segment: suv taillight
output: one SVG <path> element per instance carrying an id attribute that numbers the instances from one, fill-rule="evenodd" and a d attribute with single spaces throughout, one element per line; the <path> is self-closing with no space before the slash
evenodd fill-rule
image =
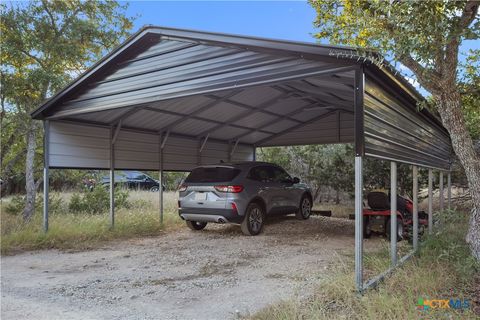
<path id="1" fill-rule="evenodd" d="M 239 193 L 243 191 L 243 186 L 241 185 L 219 185 L 215 186 L 215 189 L 220 192 Z"/>
<path id="2" fill-rule="evenodd" d="M 181 185 L 178 190 L 180 192 L 182 192 L 187 190 L 187 186 L 185 185 Z"/>

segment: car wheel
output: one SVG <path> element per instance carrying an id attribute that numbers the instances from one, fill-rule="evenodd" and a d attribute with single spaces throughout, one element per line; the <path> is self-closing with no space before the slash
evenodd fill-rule
<path id="1" fill-rule="evenodd" d="M 154 186 L 150 188 L 150 192 L 158 192 L 159 191 L 159 187 L 158 186 Z"/>
<path id="2" fill-rule="evenodd" d="M 372 234 L 370 222 L 369 220 L 370 220 L 368 216 L 364 216 L 363 219 L 363 237 L 367 239 L 370 238 Z"/>
<path id="3" fill-rule="evenodd" d="M 207 222 L 188 221 L 187 221 L 186 220 L 186 225 L 192 230 L 196 231 L 201 230 L 205 228 L 207 224 Z"/>
<path id="4" fill-rule="evenodd" d="M 399 241 L 403 240 L 404 236 L 404 231 L 403 220 L 399 217 L 397 217 L 397 241 Z M 391 226 L 390 217 L 386 222 L 386 234 L 388 239 L 390 240 L 391 238 Z"/>
<path id="5" fill-rule="evenodd" d="M 258 203 L 252 203 L 248 205 L 244 219 L 241 225 L 242 232 L 246 235 L 254 236 L 260 234 L 263 228 L 265 219 L 265 214 L 263 209 Z"/>
<path id="6" fill-rule="evenodd" d="M 296 217 L 301 220 L 304 220 L 309 219 L 309 218 L 311 214 L 312 204 L 310 198 L 306 195 L 304 195 L 301 200 L 300 202 L 300 206 L 296 213 Z"/>

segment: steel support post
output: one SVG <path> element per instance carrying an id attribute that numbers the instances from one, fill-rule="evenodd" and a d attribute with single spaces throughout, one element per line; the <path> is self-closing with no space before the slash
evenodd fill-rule
<path id="1" fill-rule="evenodd" d="M 164 139 L 163 135 L 164 134 L 160 135 L 160 140 L 159 161 L 159 202 L 160 224 L 163 225 L 164 208 L 163 189 L 164 179 L 163 170 L 164 164 L 163 145 L 163 139 Z"/>
<path id="2" fill-rule="evenodd" d="M 355 70 L 354 85 L 354 111 L 355 161 L 355 281 L 358 292 L 362 292 L 364 288 L 363 283 L 363 170 L 364 142 L 364 85 L 365 77 L 363 67 L 361 67 Z"/>
<path id="3" fill-rule="evenodd" d="M 390 218 L 390 230 L 391 252 L 391 264 L 394 268 L 397 264 L 397 166 L 396 162 L 391 162 L 391 171 L 390 204 L 391 213 Z"/>
<path id="4" fill-rule="evenodd" d="M 440 212 L 444 210 L 444 186 L 443 171 L 440 171 L 439 178 L 439 200 Z"/>
<path id="5" fill-rule="evenodd" d="M 363 208 L 363 175 L 362 156 L 356 156 L 355 159 L 355 280 L 357 289 L 360 293 L 363 289 L 363 216 L 362 212 Z"/>
<path id="6" fill-rule="evenodd" d="M 451 207 L 451 177 L 451 173 L 449 170 L 447 177 L 447 202 L 448 208 L 450 211 Z"/>
<path id="7" fill-rule="evenodd" d="M 50 129 L 49 120 L 44 120 L 44 157 L 43 180 L 43 195 L 44 199 L 43 210 L 43 226 L 44 232 L 47 232 L 49 228 L 49 140 L 50 136 L 49 129 Z"/>
<path id="8" fill-rule="evenodd" d="M 428 228 L 429 234 L 432 234 L 433 230 L 433 174 L 432 169 L 429 169 L 428 174 Z"/>
<path id="9" fill-rule="evenodd" d="M 115 128 L 111 127 L 110 134 L 110 164 L 109 162 L 110 170 L 110 228 L 114 229 L 115 221 L 115 209 L 114 188 L 114 178 L 115 180 L 114 171 L 114 144 L 113 139 L 115 132 L 114 134 L 114 129 Z"/>
<path id="10" fill-rule="evenodd" d="M 418 215 L 418 167 L 414 165 L 413 168 L 412 176 L 413 180 L 413 192 L 412 190 L 413 196 L 413 248 L 415 252 L 418 248 Z"/>

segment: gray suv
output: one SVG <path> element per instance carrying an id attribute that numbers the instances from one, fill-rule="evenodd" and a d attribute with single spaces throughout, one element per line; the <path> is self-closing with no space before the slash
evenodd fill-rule
<path id="1" fill-rule="evenodd" d="M 193 230 L 202 230 L 208 222 L 240 224 L 242 232 L 247 235 L 258 235 L 262 230 L 266 217 L 274 215 L 282 215 L 295 213 L 298 219 L 308 219 L 311 213 L 312 203 L 311 189 L 307 185 L 300 183 L 299 178 L 292 178 L 284 169 L 274 164 L 263 162 L 242 162 L 237 163 L 200 166 L 192 170 L 179 190 L 179 216 L 185 220 L 188 227 Z"/>

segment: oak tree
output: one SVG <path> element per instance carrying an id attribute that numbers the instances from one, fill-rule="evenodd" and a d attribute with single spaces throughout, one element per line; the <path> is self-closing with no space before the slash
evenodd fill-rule
<path id="1" fill-rule="evenodd" d="M 1 140 L 16 142 L 15 146 L 8 144 L 3 146 L 2 157 L 13 150 L 25 157 L 26 201 L 23 217 L 28 221 L 34 213 L 36 190 L 41 180 L 36 174 L 40 163 L 37 150 L 42 130 L 40 122 L 30 119 L 30 112 L 40 105 L 44 100 L 64 86 L 102 56 L 108 50 L 119 44 L 128 34 L 132 26 L 132 19 L 125 15 L 126 5 L 121 5 L 115 1 L 44 0 L 27 2 L 13 2 L 0 5 L 1 58 L 1 93 L 2 111 L 8 112 L 10 117 L 5 124 L 11 126 L 3 131 L 10 136 Z"/>
<path id="2" fill-rule="evenodd" d="M 450 134 L 454 150 L 465 171 L 474 207 L 472 211 L 467 239 L 475 257 L 480 260 L 480 160 L 474 149 L 472 139 L 467 128 L 467 123 L 462 108 L 462 90 L 464 83 L 460 78 L 459 51 L 461 43 L 466 39 L 478 39 L 480 35 L 480 23 L 478 15 L 479 2 L 470 0 L 466 1 L 402 1 L 330 0 L 309 0 L 317 14 L 315 25 L 319 30 L 316 36 L 320 39 L 328 39 L 331 43 L 349 45 L 363 48 L 376 49 L 386 56 L 390 56 L 411 70 L 422 87 L 430 93 L 443 124 Z M 467 85 L 478 92 L 478 82 Z M 478 101 L 473 106 L 478 113 Z M 478 68 L 473 68 L 473 73 L 478 72 Z"/>

